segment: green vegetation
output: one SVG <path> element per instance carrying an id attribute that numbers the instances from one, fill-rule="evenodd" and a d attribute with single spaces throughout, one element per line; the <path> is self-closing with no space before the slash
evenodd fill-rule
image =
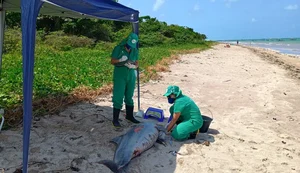
<path id="1" fill-rule="evenodd" d="M 88 88 L 88 90 L 96 90 L 111 83 L 113 66 L 110 63 L 110 55 L 113 48 L 119 41 L 126 37 L 131 30 L 131 24 L 122 22 L 80 19 L 65 19 L 54 17 L 41 16 L 38 20 L 37 27 L 38 28 L 36 42 L 34 78 L 34 102 L 43 99 L 44 102 L 39 102 L 39 105 L 34 106 L 35 113 L 41 114 L 49 112 L 50 108 L 42 104 L 48 99 L 63 98 L 68 99 L 72 92 L 78 88 L 83 86 Z M 171 55 L 188 50 L 198 50 L 210 48 L 213 43 L 205 41 L 206 36 L 195 32 L 190 28 L 183 27 L 175 25 L 168 25 L 153 18 L 147 17 L 140 17 L 140 67 L 143 72 L 144 81 L 150 80 L 152 74 L 157 72 L 157 69 L 153 68 L 149 70 L 149 67 L 154 66 L 164 58 L 171 57 Z M 7 122 L 6 127 L 14 125 L 21 120 L 22 108 L 22 73 L 21 41 L 20 18 L 20 14 L 16 13 L 8 13 L 6 23 L 8 28 L 5 33 L 4 52 L 0 83 L 0 107 L 5 109 Z"/>

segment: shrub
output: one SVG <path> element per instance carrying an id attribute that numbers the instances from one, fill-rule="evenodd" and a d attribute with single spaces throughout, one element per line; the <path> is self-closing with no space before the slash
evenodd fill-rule
<path id="1" fill-rule="evenodd" d="M 21 52 L 21 42 L 22 38 L 21 31 L 20 29 L 7 29 L 6 31 L 5 29 L 4 42 L 3 49 L 3 53 L 10 53 L 17 52 Z"/>
<path id="2" fill-rule="evenodd" d="M 69 36 L 60 31 L 61 32 L 56 32 L 52 33 L 49 35 L 45 36 L 45 40 L 44 43 L 56 49 L 64 51 L 73 49 L 74 48 L 84 47 L 89 48 L 93 46 L 94 45 L 94 41 L 92 39 L 82 36 L 80 37 L 72 35 L 73 36 Z"/>

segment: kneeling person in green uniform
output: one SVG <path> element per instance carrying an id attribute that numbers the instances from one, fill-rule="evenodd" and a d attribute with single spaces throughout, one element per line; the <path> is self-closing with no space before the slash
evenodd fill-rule
<path id="1" fill-rule="evenodd" d="M 130 35 L 114 48 L 111 57 L 111 62 L 114 66 L 113 79 L 113 99 L 112 97 L 113 105 L 113 122 L 112 122 L 115 127 L 121 127 L 119 120 L 119 115 L 124 101 L 126 105 L 126 119 L 134 123 L 140 123 L 134 118 L 133 113 L 134 107 L 133 96 L 135 87 L 136 77 L 136 69 L 138 66 L 138 59 L 139 53 L 137 47 L 138 37 L 135 33 L 131 33 Z"/>
<path id="2" fill-rule="evenodd" d="M 176 140 L 180 141 L 188 139 L 193 139 L 195 138 L 198 131 L 202 126 L 203 125 L 203 121 L 202 116 L 200 110 L 193 100 L 187 96 L 182 94 L 182 92 L 178 86 L 172 85 L 167 88 L 165 95 L 168 99 L 169 104 L 173 104 L 170 108 L 170 113 L 172 117 L 172 118 L 167 127 L 167 132 L 171 132 L 171 136 Z M 176 123 L 177 125 L 173 130 L 173 128 Z"/>

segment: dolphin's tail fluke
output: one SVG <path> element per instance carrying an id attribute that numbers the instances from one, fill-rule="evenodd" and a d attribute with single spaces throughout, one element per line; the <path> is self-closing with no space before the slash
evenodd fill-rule
<path id="1" fill-rule="evenodd" d="M 97 163 L 102 164 L 108 167 L 112 172 L 117 173 L 119 172 L 118 167 L 118 166 L 114 161 L 110 160 L 104 160 L 100 161 Z"/>

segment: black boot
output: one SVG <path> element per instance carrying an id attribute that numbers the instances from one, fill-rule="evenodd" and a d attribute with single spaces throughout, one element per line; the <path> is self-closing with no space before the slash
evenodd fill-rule
<path id="1" fill-rule="evenodd" d="M 199 133 L 198 129 L 197 131 L 190 133 L 190 135 L 188 139 L 195 139 L 198 133 Z"/>
<path id="2" fill-rule="evenodd" d="M 126 105 L 126 119 L 134 123 L 141 123 L 139 121 L 134 118 L 133 113 L 134 108 L 135 107 Z"/>
<path id="3" fill-rule="evenodd" d="M 113 122 L 114 127 L 120 128 L 121 126 L 119 122 L 119 119 L 120 109 L 113 108 L 113 119 L 112 124 Z"/>

